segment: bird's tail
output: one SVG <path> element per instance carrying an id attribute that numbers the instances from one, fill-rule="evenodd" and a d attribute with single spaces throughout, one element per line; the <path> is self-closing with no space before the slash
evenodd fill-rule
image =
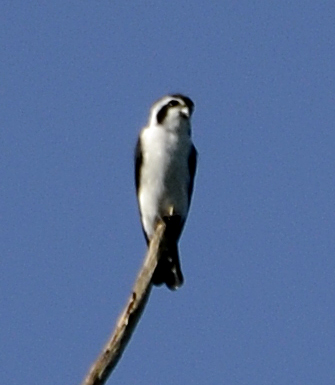
<path id="1" fill-rule="evenodd" d="M 152 283 L 155 285 L 160 285 L 165 283 L 170 290 L 175 290 L 182 286 L 184 280 L 180 264 L 178 248 L 178 241 L 181 229 L 181 220 L 180 216 L 171 216 L 163 218 L 166 224 L 166 229 L 165 234 L 160 246 L 159 253 L 159 261 L 152 278 Z"/>
<path id="2" fill-rule="evenodd" d="M 161 250 L 160 259 L 153 276 L 152 281 L 154 285 L 160 285 L 165 283 L 169 289 L 174 290 L 182 286 L 183 282 L 183 277 L 180 265 L 178 249 L 177 243 L 173 247 L 169 247 L 169 249 Z"/>

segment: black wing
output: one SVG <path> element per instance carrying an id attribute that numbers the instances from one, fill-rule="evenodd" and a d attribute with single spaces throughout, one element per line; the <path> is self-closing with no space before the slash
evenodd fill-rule
<path id="1" fill-rule="evenodd" d="M 134 159 L 135 167 L 135 184 L 137 196 L 138 198 L 140 179 L 141 175 L 141 168 L 143 160 L 141 144 L 141 140 L 139 136 L 135 149 Z M 142 230 L 147 243 L 148 244 L 149 244 L 149 240 L 146 234 L 142 223 Z M 139 209 L 140 216 L 142 218 L 141 213 Z M 138 202 L 138 208 L 139 206 L 139 200 Z"/>
<path id="2" fill-rule="evenodd" d="M 190 177 L 190 181 L 188 189 L 188 202 L 190 206 L 192 194 L 193 193 L 194 181 L 196 171 L 197 161 L 197 151 L 194 145 L 192 145 L 190 153 L 188 160 L 188 164 Z"/>
<path id="3" fill-rule="evenodd" d="M 140 172 L 142 164 L 143 156 L 142 158 L 141 140 L 139 136 L 135 149 L 135 155 L 134 159 L 135 163 L 135 181 L 136 191 L 138 195 L 139 186 L 140 182 Z"/>

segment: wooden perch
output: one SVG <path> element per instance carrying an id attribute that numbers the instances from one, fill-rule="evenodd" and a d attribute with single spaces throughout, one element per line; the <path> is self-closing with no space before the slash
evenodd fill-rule
<path id="1" fill-rule="evenodd" d="M 101 385 L 105 384 L 108 378 L 120 359 L 125 348 L 133 333 L 148 300 L 152 286 L 151 280 L 158 262 L 158 252 L 166 226 L 164 222 L 160 222 L 157 226 L 155 233 L 152 239 L 142 267 L 138 275 L 130 297 L 125 308 L 116 324 L 115 328 L 109 340 L 103 349 L 97 360 L 95 361 L 86 377 L 81 385 Z"/>

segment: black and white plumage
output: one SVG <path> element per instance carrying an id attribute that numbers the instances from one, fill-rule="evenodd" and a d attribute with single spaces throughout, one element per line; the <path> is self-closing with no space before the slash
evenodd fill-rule
<path id="1" fill-rule="evenodd" d="M 194 106 L 192 99 L 180 94 L 166 95 L 153 104 L 150 112 L 148 124 L 141 131 L 137 143 L 135 155 L 135 179 L 138 202 L 144 235 L 148 244 L 154 234 L 157 223 L 160 218 L 166 222 L 165 236 L 162 242 L 160 261 L 155 271 L 152 281 L 156 286 L 164 283 L 171 289 L 175 289 L 181 286 L 183 282 L 183 277 L 180 266 L 178 248 L 178 242 L 187 217 L 190 205 L 196 169 L 197 153 L 191 138 L 191 125 L 190 121 Z"/>

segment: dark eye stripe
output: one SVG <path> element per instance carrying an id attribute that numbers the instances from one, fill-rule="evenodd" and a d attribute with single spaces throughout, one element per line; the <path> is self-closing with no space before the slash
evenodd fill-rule
<path id="1" fill-rule="evenodd" d="M 181 94 L 173 94 L 172 97 L 180 99 L 186 104 L 190 111 L 192 113 L 194 109 L 194 104 L 192 100 L 188 97 Z"/>
<path id="2" fill-rule="evenodd" d="M 177 100 L 172 100 L 168 103 L 168 107 L 172 107 L 176 106 L 180 104 Z"/>
<path id="3" fill-rule="evenodd" d="M 158 124 L 162 124 L 167 114 L 168 108 L 169 108 L 168 105 L 166 105 L 162 107 L 157 114 L 157 122 Z"/>
<path id="4" fill-rule="evenodd" d="M 170 102 L 161 108 L 157 114 L 157 122 L 160 124 L 162 124 L 166 117 L 168 109 L 175 106 L 180 105 L 180 104 L 181 103 L 176 100 L 171 100 Z"/>

